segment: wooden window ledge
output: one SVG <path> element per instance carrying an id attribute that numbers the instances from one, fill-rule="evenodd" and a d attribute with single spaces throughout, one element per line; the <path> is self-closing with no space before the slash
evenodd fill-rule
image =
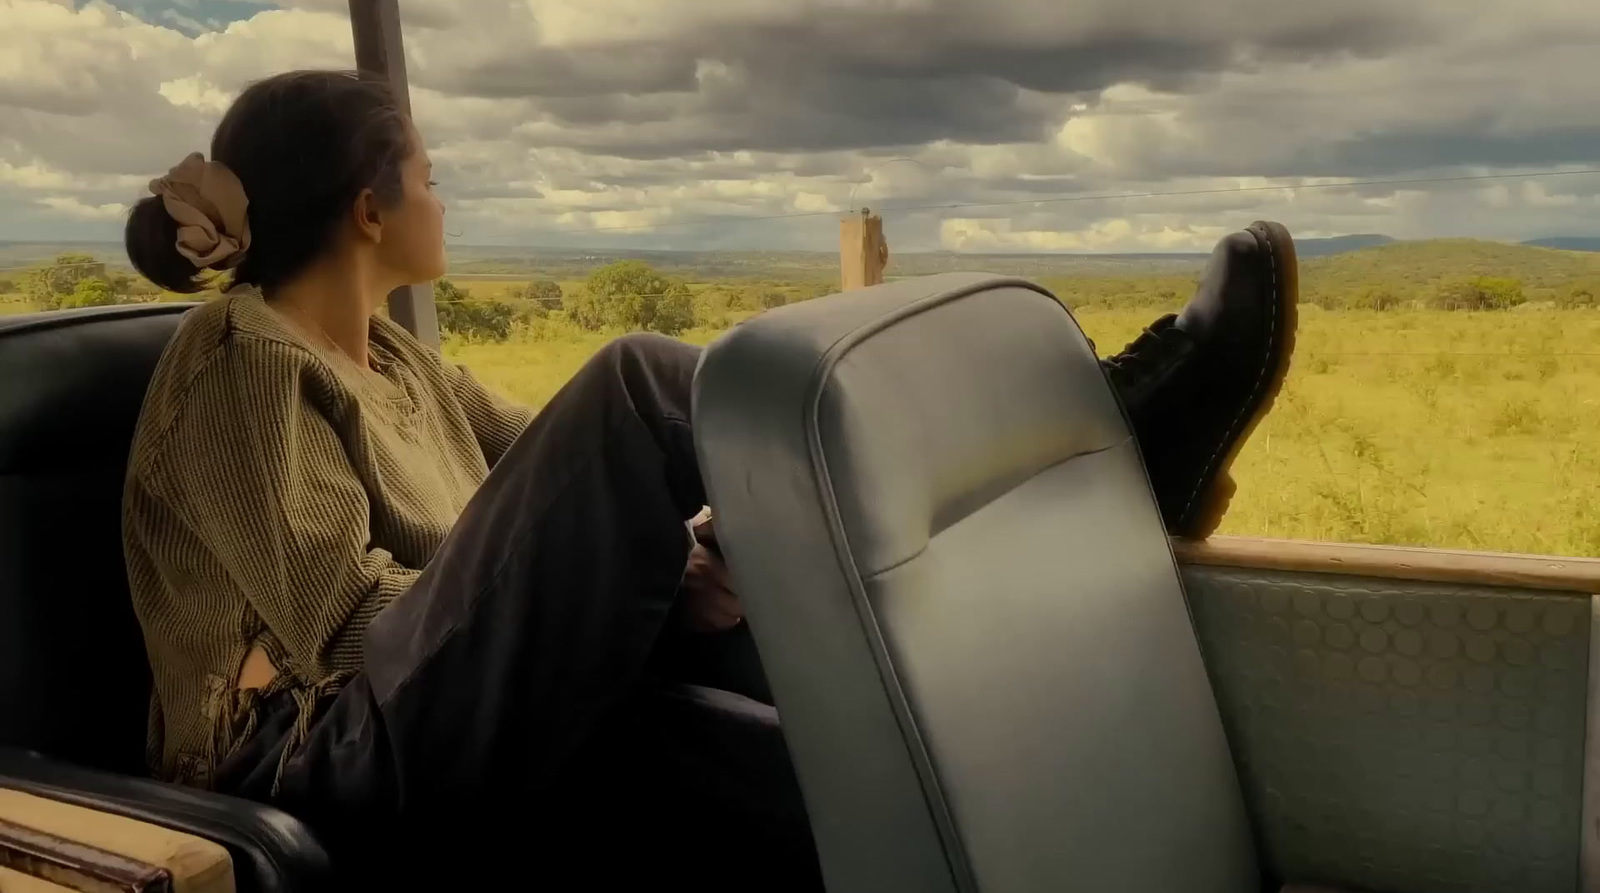
<path id="1" fill-rule="evenodd" d="M 1422 581 L 1542 589 L 1589 595 L 1600 594 L 1600 559 L 1547 556 L 1359 544 L 1331 543 L 1224 536 L 1215 536 L 1203 541 L 1172 539 L 1172 547 L 1179 564 L 1310 572 Z"/>

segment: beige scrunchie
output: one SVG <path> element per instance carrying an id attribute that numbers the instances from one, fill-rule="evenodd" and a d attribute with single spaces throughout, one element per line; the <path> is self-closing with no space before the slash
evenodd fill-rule
<path id="1" fill-rule="evenodd" d="M 163 177 L 150 181 L 150 193 L 161 197 L 165 210 L 179 225 L 176 242 L 177 251 L 200 268 L 229 269 L 242 261 L 251 241 L 246 211 L 248 203 L 242 184 L 235 174 L 219 162 L 207 162 L 200 152 L 189 155 Z"/>

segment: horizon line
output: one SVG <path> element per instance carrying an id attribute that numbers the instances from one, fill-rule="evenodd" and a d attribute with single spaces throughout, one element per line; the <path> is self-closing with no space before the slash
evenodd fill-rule
<path id="1" fill-rule="evenodd" d="M 771 253 L 834 256 L 836 251 L 800 248 L 663 248 L 616 246 L 566 246 L 522 244 L 459 242 L 454 247 L 477 249 L 499 249 L 528 252 L 590 252 L 598 254 L 625 252 L 643 252 L 657 254 L 711 254 Z M 1211 253 L 1205 249 L 1170 251 L 1111 251 L 1107 252 L 1073 251 L 966 251 L 951 249 L 900 250 L 899 256 L 940 255 L 961 255 L 999 257 L 1159 258 L 1202 257 Z M 1399 238 L 1380 233 L 1352 233 L 1338 236 L 1297 238 L 1295 243 L 1303 245 L 1358 239 L 1383 239 L 1390 243 L 1438 241 L 1473 241 L 1539 247 L 1533 243 L 1557 241 L 1600 241 L 1600 235 L 1550 235 L 1521 240 L 1470 236 L 1433 236 L 1417 238 Z M 0 246 L 57 245 L 121 245 L 121 241 L 113 239 L 0 239 Z"/>

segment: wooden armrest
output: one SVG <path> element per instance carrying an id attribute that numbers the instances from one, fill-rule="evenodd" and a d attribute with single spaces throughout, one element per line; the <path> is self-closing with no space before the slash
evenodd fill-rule
<path id="1" fill-rule="evenodd" d="M 0 866 L 0 893 L 77 893 L 72 888 Z"/>
<path id="2" fill-rule="evenodd" d="M 1587 595 L 1600 594 L 1600 559 L 1544 556 L 1407 547 L 1216 536 L 1203 541 L 1175 539 L 1171 542 L 1178 562 L 1184 564 L 1354 575 L 1380 578 L 1541 589 Z"/>
<path id="3" fill-rule="evenodd" d="M 231 893 L 235 889 L 231 858 L 221 845 L 187 834 L 121 816 L 40 797 L 12 789 L 0 788 L 0 866 L 39 881 L 75 889 L 121 890 L 130 893 L 157 893 L 179 889 L 196 893 Z M 4 890 L 12 889 L 9 876 Z"/>

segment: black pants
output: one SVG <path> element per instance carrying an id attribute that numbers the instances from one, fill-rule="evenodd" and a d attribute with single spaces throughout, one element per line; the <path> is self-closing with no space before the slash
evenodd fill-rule
<path id="1" fill-rule="evenodd" d="M 699 889 L 820 890 L 809 826 L 780 730 L 746 630 L 710 637 L 673 633 L 669 619 L 693 539 L 685 523 L 706 503 L 689 424 L 690 387 L 699 349 L 662 337 L 629 335 L 605 347 L 558 393 L 494 469 L 412 589 L 380 613 L 365 634 L 365 669 L 318 712 L 308 741 L 289 758 L 275 796 L 271 784 L 295 711 L 287 699 L 274 704 L 253 738 L 218 770 L 219 788 L 279 805 L 308 822 L 328 844 L 339 866 L 360 872 L 347 883 L 460 883 L 464 874 L 525 880 L 527 889 L 604 890 L 685 880 Z"/>

